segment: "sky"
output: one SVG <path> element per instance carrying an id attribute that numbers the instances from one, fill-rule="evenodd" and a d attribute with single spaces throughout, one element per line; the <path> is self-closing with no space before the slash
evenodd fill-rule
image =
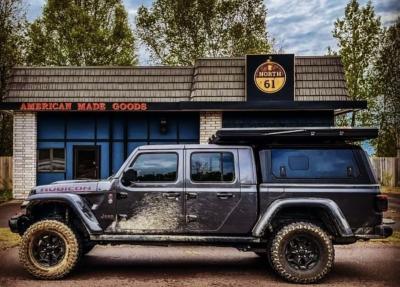
<path id="1" fill-rule="evenodd" d="M 327 48 L 329 46 L 335 49 L 337 44 L 332 36 L 333 25 L 336 19 L 343 16 L 345 7 L 350 0 L 264 0 L 267 10 L 267 28 L 272 37 L 276 39 L 278 49 L 282 48 L 285 53 L 293 53 L 297 55 L 321 55 L 326 54 Z M 375 8 L 376 14 L 381 17 L 381 20 L 384 26 L 389 26 L 395 22 L 396 17 L 400 16 L 400 0 L 373 0 L 372 3 Z M 134 27 L 134 20 L 138 7 L 142 5 L 150 7 L 152 0 L 123 0 L 129 15 L 131 26 Z M 40 16 L 45 0 L 26 0 L 27 4 L 27 15 L 30 22 Z M 148 53 L 143 45 L 139 45 L 138 49 L 139 61 L 141 65 L 147 65 L 151 64 Z M 361 5 L 365 5 L 368 0 L 359 0 Z"/>

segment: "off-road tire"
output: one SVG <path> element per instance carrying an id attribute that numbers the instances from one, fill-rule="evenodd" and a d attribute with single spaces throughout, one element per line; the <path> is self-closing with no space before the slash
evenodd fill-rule
<path id="1" fill-rule="evenodd" d="M 286 280 L 290 282 L 306 284 L 309 283 L 314 283 L 325 277 L 332 269 L 334 261 L 334 250 L 331 239 L 323 229 L 312 223 L 306 222 L 296 222 L 284 226 L 277 232 L 272 241 L 270 252 L 271 265 L 276 273 Z M 286 259 L 285 250 L 285 246 L 293 236 L 303 234 L 304 234 L 314 239 L 318 247 L 320 254 L 319 258 L 315 266 L 310 270 L 299 270 L 292 267 Z"/>
<path id="2" fill-rule="evenodd" d="M 55 220 L 42 220 L 35 223 L 29 227 L 22 237 L 22 238 L 19 250 L 19 258 L 21 263 L 28 272 L 35 277 L 41 279 L 59 279 L 66 276 L 75 266 L 78 261 L 80 250 L 79 238 L 72 229 L 62 222 Z M 55 233 L 64 240 L 65 248 L 65 254 L 61 261 L 54 266 L 47 267 L 40 264 L 34 257 L 32 252 L 34 239 L 44 233 L 49 231 Z"/>

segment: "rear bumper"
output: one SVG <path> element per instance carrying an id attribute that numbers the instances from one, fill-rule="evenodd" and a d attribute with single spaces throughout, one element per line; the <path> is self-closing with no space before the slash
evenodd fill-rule
<path id="1" fill-rule="evenodd" d="M 393 230 L 390 226 L 386 225 L 379 225 L 374 227 L 374 232 L 370 234 L 357 234 L 356 237 L 358 239 L 383 239 L 388 237 L 392 235 L 393 234 Z"/>

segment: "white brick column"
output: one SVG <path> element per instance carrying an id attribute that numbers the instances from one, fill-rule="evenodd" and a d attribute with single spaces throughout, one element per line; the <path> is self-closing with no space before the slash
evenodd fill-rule
<path id="1" fill-rule="evenodd" d="M 208 143 L 208 139 L 219 129 L 222 127 L 222 112 L 200 112 L 200 144 L 204 144 Z"/>
<path id="2" fill-rule="evenodd" d="M 14 112 L 13 133 L 13 197 L 19 199 L 26 198 L 32 188 L 36 185 L 37 149 L 37 122 L 36 113 L 18 112 Z"/>

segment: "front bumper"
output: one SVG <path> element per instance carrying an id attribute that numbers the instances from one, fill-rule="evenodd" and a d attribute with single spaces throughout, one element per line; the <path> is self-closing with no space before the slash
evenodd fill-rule
<path id="1" fill-rule="evenodd" d="M 9 227 L 12 232 L 22 234 L 26 229 L 29 225 L 29 218 L 24 214 L 19 214 L 14 216 L 9 219 Z"/>

